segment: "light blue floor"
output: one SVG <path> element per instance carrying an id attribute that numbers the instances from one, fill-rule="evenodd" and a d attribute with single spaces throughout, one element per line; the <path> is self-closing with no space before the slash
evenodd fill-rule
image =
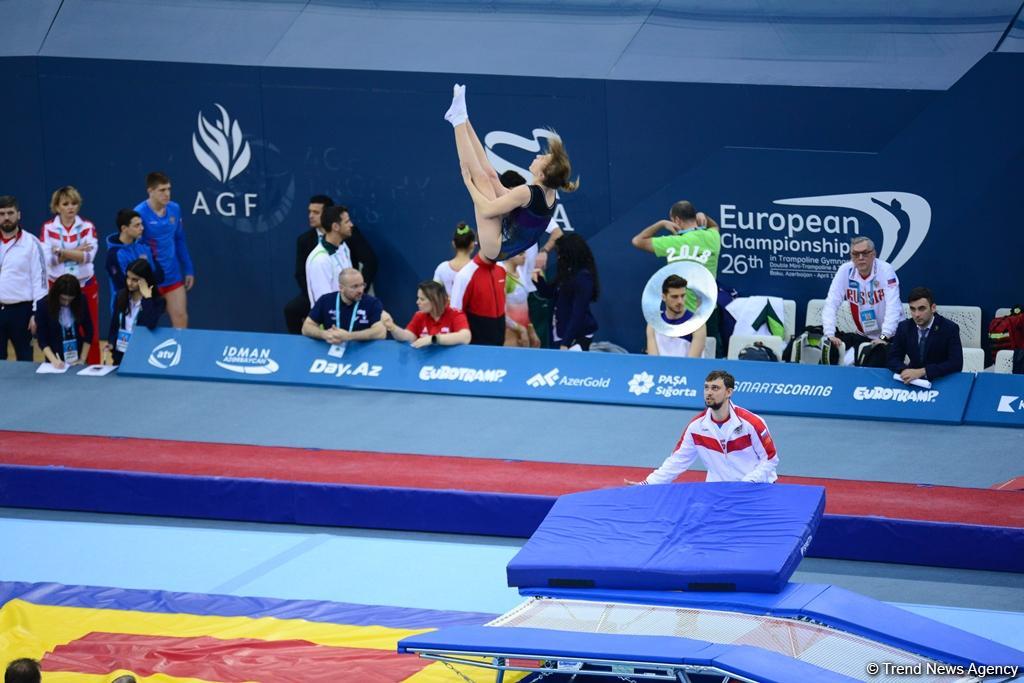
<path id="1" fill-rule="evenodd" d="M 655 467 L 668 455 L 694 411 L 653 408 L 414 394 L 361 390 L 118 377 L 89 378 L 72 375 L 34 375 L 35 364 L 0 362 L 0 396 L 18 397 L 0 410 L 0 429 L 58 433 L 333 449 Z M 780 452 L 779 474 L 986 488 L 1024 474 L 1024 429 L 954 425 L 932 425 L 771 415 L 766 418 Z M 141 402 L 156 406 L 155 410 L 135 420 L 109 420 L 108 408 Z M 322 414 L 325 405 L 350 428 L 339 430 L 308 428 L 314 415 Z M 56 420 L 51 405 L 58 394 L 67 405 L 86 406 L 83 410 L 65 411 Z M 216 406 L 216 419 L 211 415 L 210 406 Z"/>
<path id="2" fill-rule="evenodd" d="M 522 601 L 515 591 L 506 587 L 505 566 L 521 545 L 521 541 L 496 538 L 259 524 L 251 524 L 0 509 L 0 536 L 7 551 L 0 569 L 0 580 L 40 582 L 296 599 L 306 599 L 449 610 L 502 613 Z M 1016 575 L 807 559 L 794 579 L 798 581 L 831 583 L 881 599 L 902 598 L 896 604 L 926 616 L 1024 650 L 1024 588 Z M 974 607 L 964 606 L 965 596 L 969 596 Z"/>

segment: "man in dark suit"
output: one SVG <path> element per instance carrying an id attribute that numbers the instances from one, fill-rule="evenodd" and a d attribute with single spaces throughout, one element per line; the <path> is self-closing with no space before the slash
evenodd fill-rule
<path id="1" fill-rule="evenodd" d="M 900 322 L 888 350 L 888 367 L 906 383 L 916 379 L 932 381 L 949 374 L 963 370 L 963 353 L 958 325 L 937 314 L 933 295 L 930 289 L 918 286 L 911 291 L 908 300 L 911 317 Z M 905 357 L 909 357 L 909 363 L 904 362 Z"/>
<path id="2" fill-rule="evenodd" d="M 298 236 L 296 243 L 296 256 L 295 277 L 299 290 L 299 295 L 287 303 L 284 309 L 284 315 L 288 332 L 294 334 L 301 334 L 302 324 L 310 310 L 305 269 L 306 259 L 324 234 L 321 224 L 321 217 L 324 209 L 334 205 L 333 199 L 325 195 L 315 195 L 309 199 L 308 211 L 309 229 Z M 346 239 L 353 266 L 362 272 L 367 290 L 372 287 L 378 267 L 377 258 L 369 243 L 356 226 L 353 226 L 351 236 Z"/>

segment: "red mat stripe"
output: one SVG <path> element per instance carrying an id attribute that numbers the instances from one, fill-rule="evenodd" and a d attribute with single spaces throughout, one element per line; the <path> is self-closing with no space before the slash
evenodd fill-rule
<path id="1" fill-rule="evenodd" d="M 409 488 L 444 489 L 557 496 L 566 493 L 621 485 L 624 479 L 640 479 L 650 470 L 645 468 L 502 460 L 497 459 L 239 445 L 110 437 L 58 435 L 0 430 L 0 464 L 43 466 L 156 473 Z M 783 476 L 781 482 L 823 485 L 827 490 L 827 513 L 836 514 L 1024 528 L 1024 493 L 1015 491 Z M 702 481 L 703 472 L 686 472 L 681 481 Z"/>
<path id="2" fill-rule="evenodd" d="M 127 669 L 140 676 L 160 674 L 176 677 L 235 683 L 273 680 L 281 683 L 336 682 L 343 671 L 347 680 L 370 681 L 402 681 L 421 671 L 429 663 L 417 657 L 401 655 L 394 651 L 325 646 L 299 640 L 220 639 L 207 636 L 183 637 L 94 632 L 70 643 L 59 645 L 42 659 L 43 671 L 106 675 L 118 669 Z"/>

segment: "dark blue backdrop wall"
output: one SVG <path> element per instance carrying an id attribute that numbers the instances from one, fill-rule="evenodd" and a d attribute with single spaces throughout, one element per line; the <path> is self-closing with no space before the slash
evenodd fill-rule
<path id="1" fill-rule="evenodd" d="M 61 184 L 76 184 L 86 198 L 82 213 L 109 234 L 116 210 L 144 199 L 144 174 L 160 168 L 173 178 L 173 198 L 181 204 L 198 280 L 190 298 L 193 327 L 283 331 L 282 307 L 297 291 L 292 276 L 295 237 L 306 227 L 306 201 L 313 193 L 326 193 L 346 204 L 378 252 L 382 264 L 376 292 L 400 320 L 414 311 L 415 285 L 449 254 L 449 238 L 456 221 L 472 219 L 472 208 L 461 182 L 449 124 L 442 120 L 454 80 L 468 82 L 470 114 L 481 136 L 498 130 L 531 139 L 536 128 L 553 127 L 563 135 L 582 183 L 580 191 L 563 197 L 566 221 L 588 239 L 596 254 L 604 287 L 597 309 L 604 337 L 638 350 L 643 336 L 638 293 L 661 262 L 628 246 L 631 235 L 665 215 L 672 201 L 687 197 L 724 224 L 720 281 L 747 293 L 769 293 L 799 300 L 821 297 L 851 235 L 867 234 L 898 267 L 904 288 L 929 284 L 943 303 L 983 306 L 987 314 L 1023 298 L 1019 262 L 1024 251 L 1021 122 L 1024 118 L 1024 54 L 991 52 L 946 91 L 664 83 L 606 80 L 229 66 L 41 57 L 0 57 L 8 89 L 0 115 L 5 136 L 0 192 L 19 196 L 25 226 L 34 229 L 47 218 L 49 193 Z M 241 135 L 233 159 L 218 161 L 218 149 L 200 136 L 201 118 L 214 125 L 226 116 Z M 532 154 L 512 144 L 495 144 L 492 153 L 525 168 Z"/>

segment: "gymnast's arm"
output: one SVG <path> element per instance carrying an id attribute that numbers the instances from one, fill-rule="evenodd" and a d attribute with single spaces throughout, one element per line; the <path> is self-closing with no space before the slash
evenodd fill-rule
<path id="1" fill-rule="evenodd" d="M 517 208 L 527 206 L 530 201 L 530 193 L 529 186 L 524 185 L 513 188 L 506 194 L 492 200 L 487 198 L 476 186 L 473 181 L 468 169 L 463 169 L 463 175 L 466 186 L 472 198 L 475 207 L 480 216 L 486 218 L 496 218 L 507 214 Z"/>

